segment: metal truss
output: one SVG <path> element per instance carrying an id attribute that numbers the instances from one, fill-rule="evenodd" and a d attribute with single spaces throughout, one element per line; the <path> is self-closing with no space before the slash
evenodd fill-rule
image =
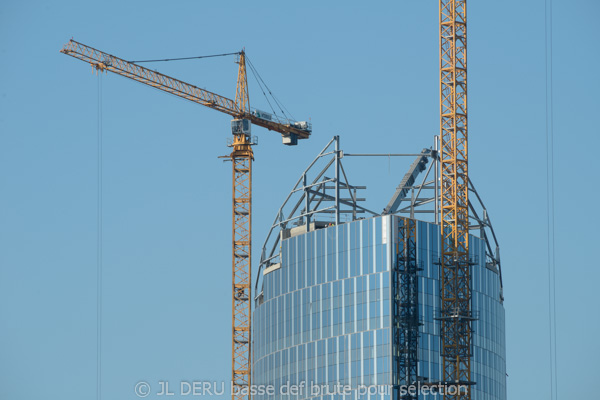
<path id="1" fill-rule="evenodd" d="M 423 155 L 432 161 L 426 169 L 417 170 L 412 183 L 408 182 L 397 187 L 390 203 L 395 202 L 393 207 L 387 206 L 382 214 L 388 214 L 405 216 L 431 222 L 438 224 L 440 220 L 440 211 L 439 207 L 440 195 L 439 174 L 440 168 L 439 163 L 438 138 L 436 137 L 434 149 L 429 151 L 423 150 Z M 502 280 L 499 244 L 488 212 L 471 179 L 468 178 L 468 191 L 474 196 L 469 196 L 469 232 L 484 240 L 486 247 L 486 266 L 499 274 L 501 285 Z M 423 164 L 422 155 L 418 155 L 406 175 L 412 174 L 412 166 L 418 163 Z M 407 181 L 405 176 L 403 182 Z M 419 174 L 422 170 L 424 174 Z"/>
<path id="2" fill-rule="evenodd" d="M 398 238 L 396 255 L 397 261 L 393 272 L 394 292 L 394 359 L 398 381 L 393 383 L 397 385 L 415 385 L 418 380 L 418 343 L 420 322 L 418 304 L 418 273 L 421 269 L 417 261 L 416 240 L 416 220 L 404 217 L 400 219 L 398 225 Z M 418 396 L 417 392 L 405 391 L 404 395 L 400 393 L 399 398 L 403 400 L 416 400 Z"/>
<path id="3" fill-rule="evenodd" d="M 440 138 L 441 194 L 441 248 L 440 305 L 441 311 L 440 322 L 441 351 L 443 359 L 443 381 L 459 389 L 445 395 L 446 399 L 471 399 L 471 362 L 472 354 L 471 265 L 469 257 L 469 227 L 467 117 L 466 0 L 440 0 L 440 118 L 441 134 Z"/>
<path id="4" fill-rule="evenodd" d="M 308 124 L 301 125 L 296 121 L 273 116 L 269 119 L 261 118 L 258 110 L 248 107 L 241 107 L 247 99 L 247 85 L 244 81 L 244 87 L 238 86 L 235 103 L 233 100 L 141 66 L 114 56 L 78 42 L 71 40 L 62 48 L 61 52 L 91 64 L 96 71 L 109 71 L 185 99 L 230 115 L 239 119 L 246 119 L 259 126 L 281 133 L 284 138 L 294 135 L 297 139 L 305 139 L 311 136 L 312 127 Z M 240 64 L 245 66 L 245 54 L 242 50 L 238 55 L 242 59 Z"/>
<path id="5" fill-rule="evenodd" d="M 344 155 L 339 146 L 339 136 L 334 136 L 303 172 L 279 209 L 262 248 L 258 279 L 255 285 L 259 296 L 259 289 L 260 271 L 280 262 L 280 242 L 298 229 L 304 233 L 312 230 L 339 223 L 358 219 L 361 215 L 368 214 L 375 217 L 380 214 L 359 205 L 366 199 L 358 197 L 358 191 L 366 188 L 366 186 L 356 186 L 350 184 L 341 161 Z"/>
<path id="6" fill-rule="evenodd" d="M 251 138 L 245 134 L 235 134 L 233 140 L 233 151 L 230 156 L 233 168 L 233 198 L 232 233 L 233 241 L 232 264 L 233 273 L 232 298 L 232 399 L 250 399 L 248 392 L 251 380 L 251 257 L 251 218 L 252 167 L 253 155 Z"/>
<path id="7" fill-rule="evenodd" d="M 440 186 L 439 182 L 440 160 L 438 148 L 439 138 L 435 138 L 433 149 L 424 149 L 421 153 L 401 154 L 372 154 L 344 153 L 339 147 L 339 137 L 335 136 L 322 150 L 302 173 L 283 203 L 278 210 L 262 248 L 259 271 L 279 262 L 279 245 L 286 230 L 298 226 L 321 227 L 319 223 L 335 223 L 335 218 L 343 220 L 354 220 L 365 214 L 372 216 L 385 215 L 397 215 L 440 224 Z M 392 156 L 412 156 L 417 157 L 393 195 L 387 207 L 380 214 L 359 205 L 365 198 L 358 198 L 358 191 L 367 187 L 350 185 L 340 159 L 351 157 Z M 468 189 L 474 196 L 469 198 L 469 220 L 473 222 L 469 227 L 470 232 L 484 240 L 486 244 L 486 266 L 499 273 L 501 285 L 502 279 L 499 246 L 489 214 L 474 185 L 469 178 Z M 322 215 L 321 222 L 316 219 L 317 213 Z M 316 168 L 320 163 L 325 165 L 320 169 Z M 333 179 L 326 173 L 333 172 Z M 428 158 L 428 162 L 423 161 L 423 157 Z M 257 278 L 255 288 L 259 285 Z M 406 179 L 410 173 L 411 179 Z M 339 177 L 339 184 L 335 185 Z"/>

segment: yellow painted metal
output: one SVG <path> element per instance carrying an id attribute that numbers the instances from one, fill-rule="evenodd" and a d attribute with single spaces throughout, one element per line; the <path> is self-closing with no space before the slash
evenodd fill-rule
<path id="1" fill-rule="evenodd" d="M 440 137 L 441 149 L 441 227 L 442 243 L 441 272 L 441 338 L 444 369 L 443 378 L 447 383 L 462 384 L 467 388 L 454 395 L 446 395 L 446 398 L 459 399 L 471 399 L 471 367 L 472 345 L 471 276 L 469 254 L 468 177 L 467 118 L 467 62 L 466 58 L 467 42 L 466 0 L 439 0 L 440 24 L 440 103 L 441 133 Z"/>
<path id="2" fill-rule="evenodd" d="M 251 262 L 252 166 L 253 158 L 252 141 L 249 135 L 242 133 L 234 134 L 233 150 L 229 157 L 233 165 L 232 262 L 232 371 L 233 400 L 250 399 L 248 392 L 251 382 Z M 239 67 L 235 102 L 227 98 L 148 69 L 82 44 L 72 40 L 63 47 L 61 52 L 89 63 L 98 71 L 109 71 L 230 115 L 237 119 L 247 119 L 253 124 L 285 134 L 296 134 L 301 139 L 310 137 L 308 132 L 290 125 L 261 119 L 251 114 L 250 110 L 245 58 L 245 51 L 240 52 L 238 61 Z"/>
<path id="3" fill-rule="evenodd" d="M 252 142 L 250 136 L 244 133 L 234 133 L 233 151 L 230 155 L 233 169 L 233 220 L 232 267 L 233 279 L 232 296 L 232 398 L 241 400 L 250 399 L 249 390 L 251 383 L 251 266 L 252 183 L 252 165 L 253 159 Z M 236 107 L 243 116 L 249 109 L 249 98 L 246 71 L 245 54 L 242 50 L 238 60 L 239 65 L 236 95 Z"/>
<path id="4" fill-rule="evenodd" d="M 251 381 L 251 254 L 252 184 L 252 167 L 253 155 L 249 136 L 241 134 L 234 136 L 234 149 L 230 156 L 233 168 L 233 219 L 232 268 L 233 277 L 232 294 L 232 369 L 233 399 L 249 399 L 248 391 Z"/>
<path id="5" fill-rule="evenodd" d="M 183 98 L 230 115 L 236 118 L 241 118 L 250 120 L 252 124 L 259 126 L 284 134 L 297 134 L 299 139 L 307 139 L 311 133 L 291 125 L 262 119 L 250 113 L 246 102 L 246 108 L 241 112 L 234 101 L 230 99 L 149 69 L 143 67 L 80 43 L 71 39 L 63 48 L 61 52 L 91 64 L 96 69 L 102 71 L 108 71 L 134 80 Z"/>
<path id="6" fill-rule="evenodd" d="M 236 95 L 235 106 L 238 111 L 239 115 L 244 115 L 250 112 L 249 99 L 248 86 L 247 82 L 245 56 L 245 52 L 246 51 L 242 50 L 237 61 L 239 65 L 237 82 Z"/>

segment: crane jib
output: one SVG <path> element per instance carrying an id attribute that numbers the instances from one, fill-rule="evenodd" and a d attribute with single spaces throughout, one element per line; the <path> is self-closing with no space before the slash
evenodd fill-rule
<path id="1" fill-rule="evenodd" d="M 298 139 L 305 139 L 310 136 L 311 130 L 310 123 L 291 121 L 279 122 L 269 115 L 271 119 L 265 118 L 265 113 L 256 115 L 245 112 L 240 112 L 234 101 L 228 98 L 149 69 L 122 59 L 75 41 L 71 39 L 63 48 L 61 52 L 86 62 L 90 64 L 99 71 L 109 71 L 202 105 L 230 115 L 235 118 L 242 118 L 250 120 L 254 124 L 285 135 L 295 134 Z"/>

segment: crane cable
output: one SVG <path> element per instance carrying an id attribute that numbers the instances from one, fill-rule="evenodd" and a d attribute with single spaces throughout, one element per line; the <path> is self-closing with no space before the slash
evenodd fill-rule
<path id="1" fill-rule="evenodd" d="M 553 120 L 553 62 L 552 23 L 552 0 L 545 0 L 545 74 L 545 94 L 546 98 L 545 111 L 546 161 L 546 188 L 547 222 L 548 298 L 549 342 L 550 374 L 550 399 L 557 399 L 558 376 L 557 369 L 557 334 L 556 311 L 556 276 L 555 253 L 555 207 L 554 184 L 554 143 Z"/>
<path id="2" fill-rule="evenodd" d="M 266 89 L 283 115 L 283 118 L 289 122 L 295 119 L 289 111 L 275 95 L 271 91 L 247 56 L 246 59 L 251 70 L 264 96 L 268 103 L 271 110 L 275 116 L 279 118 L 264 89 Z M 162 62 L 177 61 L 199 59 L 209 58 L 241 54 L 241 52 L 235 52 L 231 53 L 225 53 L 210 55 L 186 57 L 174 58 L 156 59 L 127 61 L 130 63 L 136 64 L 154 62 Z"/>
<path id="3" fill-rule="evenodd" d="M 226 53 L 210 55 L 189 57 L 175 58 L 159 59 L 147 60 L 127 61 L 130 63 L 137 63 L 156 62 L 160 62 L 177 61 L 184 60 L 199 59 L 217 57 L 233 55 L 237 55 L 241 53 L 239 52 L 236 52 L 232 53 Z"/>
<path id="4" fill-rule="evenodd" d="M 103 114 L 102 101 L 103 96 L 102 85 L 102 72 L 98 72 L 98 90 L 97 113 L 97 253 L 96 276 L 97 326 L 97 378 L 96 387 L 97 391 L 96 396 L 97 400 L 101 400 L 102 396 L 102 312 L 103 272 L 103 247 L 102 243 L 103 233 L 103 197 L 102 193 L 103 189 L 103 139 L 102 118 Z"/>
<path id="5" fill-rule="evenodd" d="M 247 57 L 245 58 L 248 62 L 249 67 L 250 65 L 250 69 L 254 76 L 258 84 L 260 89 L 268 103 L 271 110 L 276 117 L 277 117 L 277 113 L 273 107 L 261 83 L 261 82 L 258 77 L 258 73 L 254 68 Z M 266 89 L 269 90 L 268 87 L 267 88 L 265 84 Z"/>
<path id="6" fill-rule="evenodd" d="M 287 109 L 277 98 L 272 92 L 266 84 L 252 63 L 248 57 L 245 57 L 252 71 L 260 86 L 260 82 L 262 82 L 269 93 L 281 111 L 285 119 L 289 120 L 296 120 Z M 263 94 L 269 103 L 270 103 L 266 95 L 263 90 Z M 287 114 L 289 114 L 289 118 L 288 116 Z"/>

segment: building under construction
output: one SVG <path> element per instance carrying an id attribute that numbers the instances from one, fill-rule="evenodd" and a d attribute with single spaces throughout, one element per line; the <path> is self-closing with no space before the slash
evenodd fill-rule
<path id="1" fill-rule="evenodd" d="M 434 149 L 423 150 L 416 158 L 383 211 L 378 213 L 361 206 L 366 187 L 349 183 L 342 162 L 360 162 L 356 154 L 343 154 L 336 136 L 301 175 L 285 202 L 278 211 L 263 250 L 256 292 L 253 320 L 253 385 L 280 388 L 288 385 L 302 389 L 293 399 L 417 398 L 418 393 L 440 395 L 443 388 L 448 395 L 461 390 L 476 399 L 506 399 L 505 335 L 502 284 L 498 248 L 488 214 L 474 187 L 469 187 L 472 197 L 470 210 L 469 263 L 471 286 L 471 310 L 469 314 L 472 344 L 469 381 L 452 382 L 444 374 L 444 354 L 440 333 L 444 319 L 456 317 L 443 312 L 441 298 L 442 255 L 439 201 L 439 152 Z M 272 396 L 254 396 L 255 399 L 288 398 L 276 395 Z M 411 385 L 417 390 L 414 394 L 408 393 Z"/>

